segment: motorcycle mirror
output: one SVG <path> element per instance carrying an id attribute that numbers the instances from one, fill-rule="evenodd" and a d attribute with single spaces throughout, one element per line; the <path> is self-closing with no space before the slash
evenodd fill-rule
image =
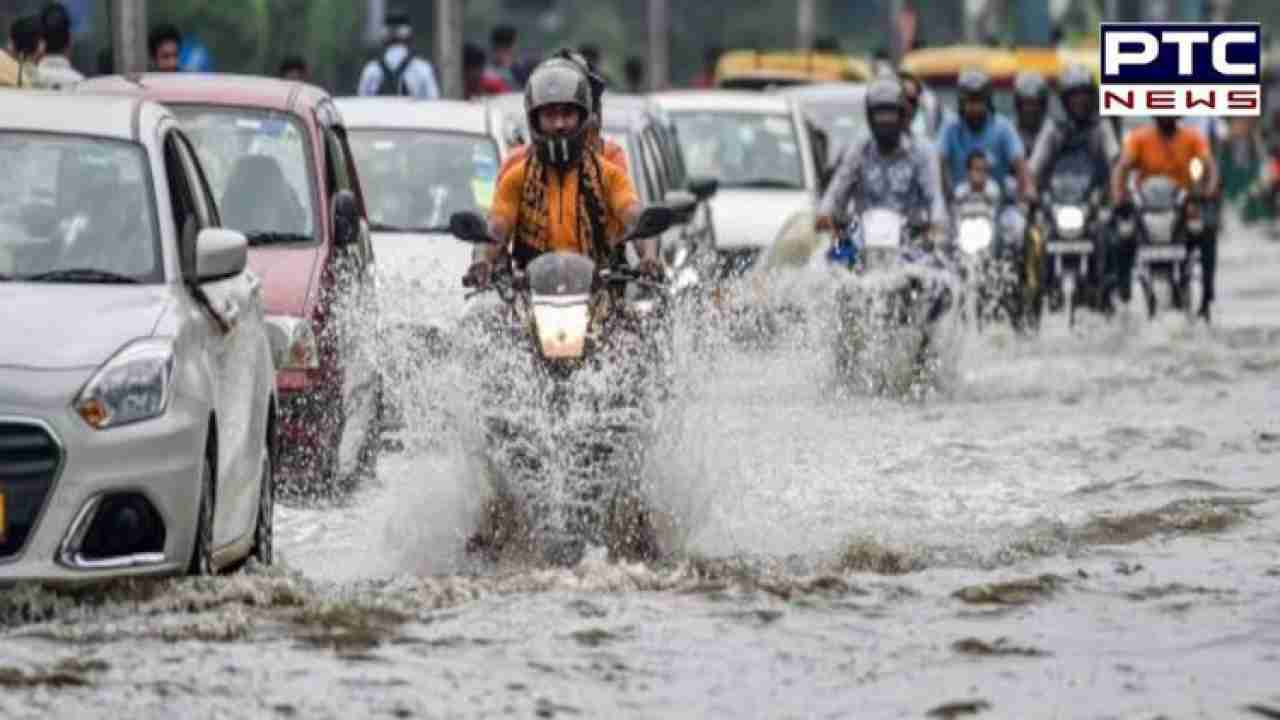
<path id="1" fill-rule="evenodd" d="M 485 221 L 478 213 L 467 211 L 453 213 L 449 220 L 449 232 L 458 239 L 468 243 L 483 244 L 491 242 Z"/>
<path id="2" fill-rule="evenodd" d="M 669 207 L 657 205 L 645 208 L 638 219 L 630 239 L 634 240 L 652 237 L 664 232 L 674 224 L 676 212 Z"/>
<path id="3" fill-rule="evenodd" d="M 1204 164 L 1201 158 L 1197 157 L 1190 160 L 1189 173 L 1193 183 L 1198 183 L 1204 174 Z"/>

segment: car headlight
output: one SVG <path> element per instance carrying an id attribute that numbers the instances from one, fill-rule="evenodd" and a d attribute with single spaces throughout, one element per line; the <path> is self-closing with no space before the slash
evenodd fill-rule
<path id="1" fill-rule="evenodd" d="M 302 318 L 290 316 L 268 316 L 266 320 L 273 357 L 277 369 L 289 369 L 312 370 L 320 368 L 318 344 L 310 322 Z"/>
<path id="2" fill-rule="evenodd" d="M 1055 224 L 1060 232 L 1065 233 L 1076 233 L 1083 229 L 1085 221 L 1085 214 L 1082 208 L 1075 206 L 1059 206 L 1054 209 Z"/>
<path id="3" fill-rule="evenodd" d="M 79 416 L 90 426 L 100 430 L 115 427 L 158 417 L 166 411 L 170 396 L 175 360 L 172 339 L 146 339 L 130 343 L 108 360 L 93 376 L 76 397 L 73 406 Z"/>

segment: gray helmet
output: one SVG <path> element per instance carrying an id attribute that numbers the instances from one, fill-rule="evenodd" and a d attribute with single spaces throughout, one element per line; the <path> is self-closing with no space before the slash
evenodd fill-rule
<path id="1" fill-rule="evenodd" d="M 598 121 L 602 114 L 602 98 L 606 85 L 604 79 L 592 66 L 586 57 L 579 51 L 563 48 L 552 57 L 568 60 L 578 65 L 580 69 L 586 76 L 590 85 L 593 105 L 593 111 Z"/>
<path id="2" fill-rule="evenodd" d="M 1073 64 L 1064 69 L 1058 80 L 1058 92 L 1064 111 L 1071 113 L 1068 97 L 1074 93 L 1084 92 L 1092 99 L 1095 95 L 1095 85 L 1093 75 L 1088 68 L 1080 64 Z"/>
<path id="3" fill-rule="evenodd" d="M 1023 71 L 1017 75 L 1014 81 L 1014 105 L 1020 130 L 1038 132 L 1047 113 L 1049 89 L 1042 75 L 1033 71 Z"/>
<path id="4" fill-rule="evenodd" d="M 871 82 L 866 91 L 865 100 L 865 108 L 868 125 L 877 142 L 883 146 L 889 146 L 897 142 L 906 125 L 906 109 L 905 100 L 901 84 L 894 75 L 882 75 Z M 878 122 L 874 116 L 877 110 L 893 109 L 897 114 L 897 120 L 892 123 Z"/>
<path id="5" fill-rule="evenodd" d="M 990 78 L 984 71 L 976 69 L 967 69 L 961 72 L 957 80 L 958 96 L 958 102 L 963 103 L 967 96 L 976 96 L 982 98 L 989 107 L 992 102 L 992 84 Z"/>
<path id="6" fill-rule="evenodd" d="M 1082 90 L 1093 91 L 1094 87 L 1093 75 L 1088 68 L 1081 64 L 1073 64 L 1065 68 L 1058 81 L 1059 95 L 1064 96 L 1071 92 Z"/>
<path id="7" fill-rule="evenodd" d="M 1042 75 L 1034 71 L 1023 71 L 1016 76 L 1014 83 L 1014 94 L 1015 100 L 1038 100 L 1043 102 L 1047 101 L 1049 94 L 1049 88 Z"/>
<path id="8" fill-rule="evenodd" d="M 585 133 L 593 111 L 591 88 L 587 77 L 575 63 L 567 59 L 553 58 L 542 63 L 533 70 L 526 84 L 524 99 L 524 108 L 530 133 L 540 160 L 555 167 L 566 167 L 575 164 L 581 156 L 585 141 Z M 540 109 L 548 106 L 561 104 L 572 105 L 581 110 L 581 120 L 576 131 L 566 136 L 559 135 L 549 136 L 541 131 L 537 116 Z"/>

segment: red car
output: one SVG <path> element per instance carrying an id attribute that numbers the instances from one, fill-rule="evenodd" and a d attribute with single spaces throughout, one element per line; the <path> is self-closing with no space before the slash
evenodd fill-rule
<path id="1" fill-rule="evenodd" d="M 279 469 L 305 493 L 338 487 L 370 468 L 379 442 L 381 383 L 369 346 L 378 321 L 373 304 L 373 259 L 364 200 L 341 118 L 327 92 L 307 84 L 262 77 L 176 73 L 101 77 L 79 84 L 78 92 L 140 95 L 166 104 L 179 117 L 200 158 L 226 227 L 244 232 L 250 241 L 249 268 L 261 278 L 277 365 L 277 387 L 282 410 Z"/>

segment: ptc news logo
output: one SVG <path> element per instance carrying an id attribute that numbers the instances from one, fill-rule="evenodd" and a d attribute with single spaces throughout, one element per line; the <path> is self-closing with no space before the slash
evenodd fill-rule
<path id="1" fill-rule="evenodd" d="M 1259 116 L 1261 107 L 1260 67 L 1261 63 L 1260 27 L 1259 23 L 1193 24 L 1103 23 L 1101 27 L 1101 76 L 1099 106 L 1104 116 Z"/>

